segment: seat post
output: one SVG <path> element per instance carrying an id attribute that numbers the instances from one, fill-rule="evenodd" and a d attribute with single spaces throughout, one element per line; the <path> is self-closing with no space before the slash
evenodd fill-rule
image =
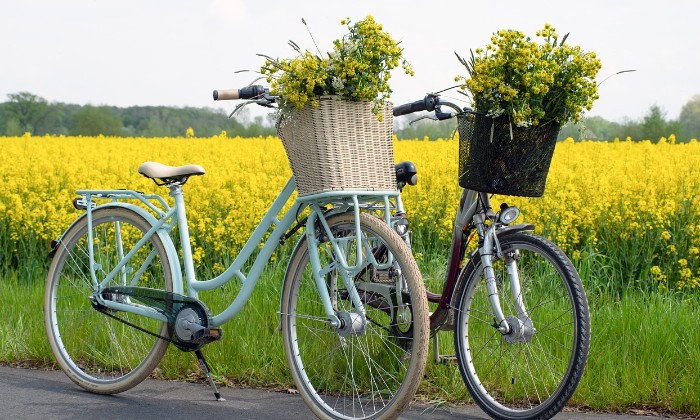
<path id="1" fill-rule="evenodd" d="M 185 270 L 185 275 L 187 283 L 187 292 L 190 297 L 197 298 L 197 292 L 191 286 L 194 281 L 196 281 L 192 255 L 188 225 L 185 207 L 184 195 L 181 183 L 177 182 L 169 183 L 170 195 L 175 199 L 176 217 L 181 245 L 183 262 Z"/>

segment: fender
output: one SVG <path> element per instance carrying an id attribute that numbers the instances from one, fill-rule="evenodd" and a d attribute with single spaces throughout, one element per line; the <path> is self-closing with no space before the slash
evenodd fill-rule
<path id="1" fill-rule="evenodd" d="M 173 292 L 182 294 L 183 290 L 183 286 L 182 273 L 178 254 L 171 237 L 166 229 L 159 229 L 156 233 L 161 240 L 164 246 L 173 278 Z M 152 226 L 157 225 L 157 219 L 153 215 L 143 208 L 130 203 L 120 202 L 110 202 L 95 207 L 93 211 L 97 209 L 115 207 L 127 209 L 133 211 L 143 218 L 146 222 Z M 79 222 L 87 217 L 87 212 L 84 212 L 62 233 L 56 243 L 61 242 L 68 231 Z M 53 257 L 55 249 L 48 256 Z"/>
<path id="2" fill-rule="evenodd" d="M 499 238 L 513 233 L 525 231 L 534 231 L 535 227 L 531 224 L 518 224 L 516 225 L 508 226 L 503 228 L 496 231 L 496 236 Z"/>

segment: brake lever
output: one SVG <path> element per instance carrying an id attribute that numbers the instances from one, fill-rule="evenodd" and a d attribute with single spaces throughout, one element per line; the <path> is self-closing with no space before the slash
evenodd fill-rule
<path id="1" fill-rule="evenodd" d="M 436 120 L 440 121 L 450 119 L 454 117 L 454 114 L 451 112 L 443 112 L 440 105 L 436 105 L 434 112 L 436 119 Z"/>
<path id="2" fill-rule="evenodd" d="M 450 119 L 454 117 L 454 114 L 450 112 L 442 112 L 436 111 L 435 113 L 437 120 L 441 120 L 439 121 Z"/>
<path id="3" fill-rule="evenodd" d="M 438 104 L 434 110 L 434 114 L 425 115 L 411 121 L 409 124 L 410 125 L 414 123 L 423 119 L 428 119 L 436 121 L 440 121 L 450 119 L 454 117 L 454 114 L 451 112 L 442 112 Z"/>
<path id="4" fill-rule="evenodd" d="M 257 104 L 266 107 L 272 108 L 275 103 L 276 105 L 276 101 L 277 97 L 269 94 L 270 93 L 265 93 L 264 95 L 263 93 L 263 98 L 259 100 Z"/>
<path id="5" fill-rule="evenodd" d="M 232 118 L 235 113 L 242 108 L 250 104 L 254 104 L 268 108 L 274 108 L 274 104 L 276 103 L 276 97 L 268 94 L 263 94 L 261 99 L 255 99 L 246 101 L 238 104 L 234 109 L 229 115 L 228 118 Z"/>
<path id="6" fill-rule="evenodd" d="M 428 119 L 436 121 L 438 120 L 435 116 L 431 115 L 424 115 L 420 117 L 409 122 L 409 125 L 413 125 L 412 124 L 424 119 Z"/>
<path id="7" fill-rule="evenodd" d="M 258 102 L 255 100 L 250 100 L 237 104 L 233 111 L 229 114 L 228 118 L 232 118 L 236 112 L 237 112 L 242 108 L 252 103 Z"/>

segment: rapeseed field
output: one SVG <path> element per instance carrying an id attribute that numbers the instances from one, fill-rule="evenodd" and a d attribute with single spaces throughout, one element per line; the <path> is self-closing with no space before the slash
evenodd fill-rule
<path id="1" fill-rule="evenodd" d="M 185 187 L 195 263 L 217 272 L 232 260 L 291 173 L 283 149 L 277 138 L 229 138 L 224 134 L 208 138 L 138 138 L 29 136 L 0 138 L 0 251 L 0 269 L 16 269 L 34 260 L 41 266 L 50 240 L 57 237 L 79 214 L 71 204 L 77 188 L 127 188 L 167 195 L 167 191 L 136 173 L 140 163 L 151 160 L 173 165 L 196 163 L 208 170 L 205 176 L 192 178 Z M 534 224 L 538 232 L 551 238 L 579 265 L 591 261 L 616 268 L 614 278 L 598 279 L 605 287 L 620 290 L 630 287 L 652 290 L 665 289 L 692 293 L 700 289 L 700 142 L 677 144 L 673 135 L 653 145 L 650 141 L 575 142 L 571 139 L 558 143 L 543 198 L 496 197 L 494 203 L 506 202 L 522 207 L 521 221 Z M 395 161 L 412 160 L 419 169 L 419 184 L 405 189 L 403 195 L 418 247 L 418 260 L 446 252 L 460 189 L 456 181 L 458 140 L 421 141 L 395 141 Z"/>

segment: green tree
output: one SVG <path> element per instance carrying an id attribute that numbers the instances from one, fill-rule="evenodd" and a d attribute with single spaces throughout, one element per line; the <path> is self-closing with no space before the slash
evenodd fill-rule
<path id="1" fill-rule="evenodd" d="M 576 140 L 593 140 L 610 141 L 617 137 L 621 136 L 620 124 L 608 121 L 601 117 L 597 116 L 583 118 L 579 123 L 574 123 L 567 124 L 561 128 L 558 139 L 563 140 L 570 137 Z"/>
<path id="2" fill-rule="evenodd" d="M 23 132 L 18 121 L 14 118 L 8 118 L 5 123 L 5 135 L 10 136 L 19 136 L 23 134 Z"/>
<path id="3" fill-rule="evenodd" d="M 26 132 L 38 133 L 41 127 L 42 122 L 47 117 L 48 111 L 48 104 L 46 99 L 25 91 L 6 95 L 9 100 L 7 111 L 10 117 L 15 119 L 21 131 Z"/>
<path id="4" fill-rule="evenodd" d="M 649 140 L 653 143 L 657 143 L 661 138 L 669 135 L 667 124 L 664 118 L 665 116 L 665 111 L 657 105 L 651 105 L 649 112 L 643 119 L 642 125 L 645 138 Z"/>
<path id="5" fill-rule="evenodd" d="M 435 121 L 431 119 L 418 119 L 421 117 L 430 114 L 423 114 L 421 115 L 413 115 L 405 117 L 400 117 L 395 120 L 395 133 L 398 139 L 423 139 L 427 137 L 431 140 L 435 140 L 439 138 L 446 139 L 451 139 L 457 127 L 456 119 L 441 121 Z"/>
<path id="6" fill-rule="evenodd" d="M 121 136 L 123 131 L 122 121 L 112 108 L 105 106 L 98 107 L 87 105 L 78 110 L 73 114 L 71 134 L 76 135 L 80 135 L 93 136 L 101 134 L 107 136 Z"/>
<path id="7" fill-rule="evenodd" d="M 144 131 L 144 135 L 150 137 L 157 137 L 165 135 L 165 129 L 167 125 L 163 117 L 162 116 L 162 112 L 158 111 L 151 114 L 147 122 L 146 127 Z"/>
<path id="8" fill-rule="evenodd" d="M 686 141 L 694 138 L 696 139 L 700 139 L 700 94 L 696 94 L 682 107 L 679 118 L 679 135 L 682 140 Z"/>

